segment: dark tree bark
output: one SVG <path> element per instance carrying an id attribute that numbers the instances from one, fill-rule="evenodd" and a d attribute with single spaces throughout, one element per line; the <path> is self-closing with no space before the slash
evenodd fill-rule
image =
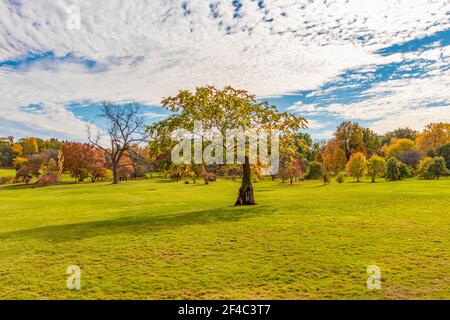
<path id="1" fill-rule="evenodd" d="M 144 122 L 145 118 L 140 114 L 138 105 L 134 103 L 120 105 L 116 105 L 105 102 L 103 106 L 102 115 L 105 119 L 107 124 L 106 133 L 109 139 L 111 146 L 108 148 L 100 144 L 101 136 L 100 130 L 95 135 L 91 131 L 91 127 L 88 125 L 88 135 L 90 143 L 103 150 L 109 156 L 113 173 L 113 184 L 118 184 L 120 180 L 118 169 L 126 165 L 120 165 L 120 161 L 125 154 L 130 152 L 134 144 L 137 144 L 146 140 L 148 136 L 144 130 Z"/>
<path id="2" fill-rule="evenodd" d="M 251 182 L 251 168 L 248 157 L 245 157 L 245 162 L 243 165 L 243 175 L 241 187 L 240 186 L 238 198 L 235 204 L 235 206 L 250 205 L 256 205 L 254 198 L 253 189 Z"/>
<path id="3" fill-rule="evenodd" d="M 113 176 L 113 184 L 118 184 L 119 182 L 118 177 L 118 173 L 117 166 L 113 164 L 112 168 Z"/>

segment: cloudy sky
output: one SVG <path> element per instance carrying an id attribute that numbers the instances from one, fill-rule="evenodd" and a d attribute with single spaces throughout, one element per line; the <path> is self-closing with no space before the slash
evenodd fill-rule
<path id="1" fill-rule="evenodd" d="M 163 96 L 174 95 L 181 89 L 193 89 L 197 86 L 210 84 L 220 86 L 230 85 L 248 90 L 262 99 L 268 99 L 282 109 L 301 114 L 311 121 L 309 132 L 317 139 L 329 137 L 337 124 L 345 118 L 357 121 L 381 133 L 403 126 L 419 129 L 431 121 L 450 121 L 450 2 L 446 0 L 151 0 L 0 0 L 0 135 L 55 137 L 82 140 L 86 137 L 86 121 L 96 122 L 101 101 L 135 101 L 141 104 L 149 122 L 156 121 L 165 115 L 159 104 Z"/>

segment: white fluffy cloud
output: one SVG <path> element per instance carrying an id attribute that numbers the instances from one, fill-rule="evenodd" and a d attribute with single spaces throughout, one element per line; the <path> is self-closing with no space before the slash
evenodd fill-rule
<path id="1" fill-rule="evenodd" d="M 45 131 L 77 137 L 83 136 L 85 124 L 65 108 L 66 104 L 73 101 L 132 100 L 148 104 L 158 104 L 162 97 L 173 94 L 182 89 L 208 84 L 223 86 L 228 84 L 246 89 L 262 97 L 282 95 L 301 90 L 316 89 L 349 68 L 388 62 L 392 59 L 374 54 L 377 49 L 427 35 L 450 27 L 447 1 L 427 0 L 317 1 L 295 0 L 263 1 L 242 0 L 237 2 L 196 0 L 184 1 L 55 0 L 37 1 L 0 0 L 0 61 L 19 60 L 31 53 L 53 52 L 59 58 L 69 54 L 98 62 L 93 70 L 68 59 L 57 61 L 43 61 L 17 68 L 0 67 L 0 119 L 33 125 Z M 73 5 L 79 6 L 81 13 L 81 29 L 71 31 L 67 26 L 68 16 L 67 9 Z M 29 112 L 21 108 L 30 104 L 42 104 L 40 112 Z"/>
<path id="2" fill-rule="evenodd" d="M 422 75 L 418 77 L 399 78 L 381 82 L 362 92 L 360 96 L 365 98 L 360 102 L 344 104 L 331 104 L 327 106 L 322 106 L 315 104 L 305 104 L 298 102 L 289 109 L 312 116 L 323 115 L 333 116 L 340 119 L 360 120 L 368 122 L 369 126 L 378 133 L 384 133 L 400 127 L 409 127 L 420 131 L 427 123 L 439 121 L 450 122 L 450 69 L 441 67 L 450 66 L 450 47 L 443 47 L 412 53 L 402 54 L 401 61 L 416 62 L 412 64 L 405 64 L 404 70 L 419 65 Z M 332 87 L 328 89 L 315 92 L 316 95 L 327 93 L 339 87 Z M 432 63 L 423 62 L 430 59 Z"/>

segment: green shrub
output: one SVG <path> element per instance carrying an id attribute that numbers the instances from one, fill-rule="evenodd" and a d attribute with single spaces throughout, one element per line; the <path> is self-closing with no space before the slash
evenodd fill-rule
<path id="1" fill-rule="evenodd" d="M 7 177 L 0 177 L 0 185 L 4 185 L 13 183 L 15 178 L 10 176 L 5 176 Z"/>
<path id="2" fill-rule="evenodd" d="M 419 177 L 423 179 L 430 179 L 434 178 L 430 175 L 430 171 L 429 168 L 430 164 L 433 160 L 433 158 L 429 157 L 425 157 L 419 162 L 418 169 L 417 169 Z"/>
<path id="3" fill-rule="evenodd" d="M 325 170 L 323 170 L 322 175 L 322 179 L 324 183 L 324 185 L 329 184 L 331 183 L 331 179 L 329 173 Z"/>
<path id="4" fill-rule="evenodd" d="M 59 181 L 59 180 L 58 176 L 54 173 L 50 171 L 43 175 L 45 176 L 40 177 L 36 183 L 37 185 L 42 186 L 48 186 L 57 184 Z"/>
<path id="5" fill-rule="evenodd" d="M 372 182 L 375 182 L 376 177 L 379 177 L 384 175 L 386 170 L 386 161 L 381 157 L 377 155 L 374 155 L 369 159 L 368 164 L 368 168 L 367 172 L 370 177 Z"/>
<path id="6" fill-rule="evenodd" d="M 358 152 L 351 155 L 350 159 L 347 164 L 346 169 L 348 175 L 354 177 L 359 183 L 359 179 L 364 176 L 365 173 L 367 169 L 367 161 L 363 153 L 359 152 Z"/>
<path id="7" fill-rule="evenodd" d="M 322 178 L 323 172 L 323 167 L 322 163 L 315 161 L 314 161 L 310 164 L 308 173 L 306 176 L 307 179 L 317 179 Z"/>
<path id="8" fill-rule="evenodd" d="M 418 169 L 420 177 L 424 179 L 437 179 L 437 181 L 440 177 L 448 174 L 448 169 L 447 171 L 446 166 L 445 159 L 442 157 L 435 157 L 433 158 L 429 157 L 425 157 L 419 164 L 419 169 Z"/>
<path id="9" fill-rule="evenodd" d="M 450 171 L 450 143 L 446 143 L 448 144 L 442 145 L 442 146 L 438 148 L 438 156 L 440 156 L 444 158 L 445 160 L 447 169 L 449 169 Z"/>
<path id="10" fill-rule="evenodd" d="M 391 158 L 387 160 L 386 165 L 386 179 L 393 181 L 396 181 L 401 179 L 401 175 L 400 170 L 401 162 L 395 158 Z"/>
<path id="11" fill-rule="evenodd" d="M 343 183 L 344 183 L 344 175 L 341 173 L 339 173 L 336 178 L 336 182 L 340 184 Z"/>
<path id="12" fill-rule="evenodd" d="M 400 179 L 401 179 L 414 176 L 414 171 L 412 167 L 405 164 L 401 162 L 399 164 L 399 169 Z"/>

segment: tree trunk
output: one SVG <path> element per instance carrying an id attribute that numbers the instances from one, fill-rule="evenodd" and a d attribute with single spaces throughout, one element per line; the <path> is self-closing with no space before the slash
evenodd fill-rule
<path id="1" fill-rule="evenodd" d="M 251 168 L 248 157 L 245 157 L 245 162 L 243 165 L 243 175 L 241 187 L 240 186 L 238 198 L 235 204 L 235 206 L 247 205 L 256 205 L 254 198 L 253 192 L 253 188 L 251 182 Z"/>
<path id="2" fill-rule="evenodd" d="M 112 167 L 113 175 L 113 184 L 118 184 L 118 174 L 117 165 L 113 163 Z"/>

